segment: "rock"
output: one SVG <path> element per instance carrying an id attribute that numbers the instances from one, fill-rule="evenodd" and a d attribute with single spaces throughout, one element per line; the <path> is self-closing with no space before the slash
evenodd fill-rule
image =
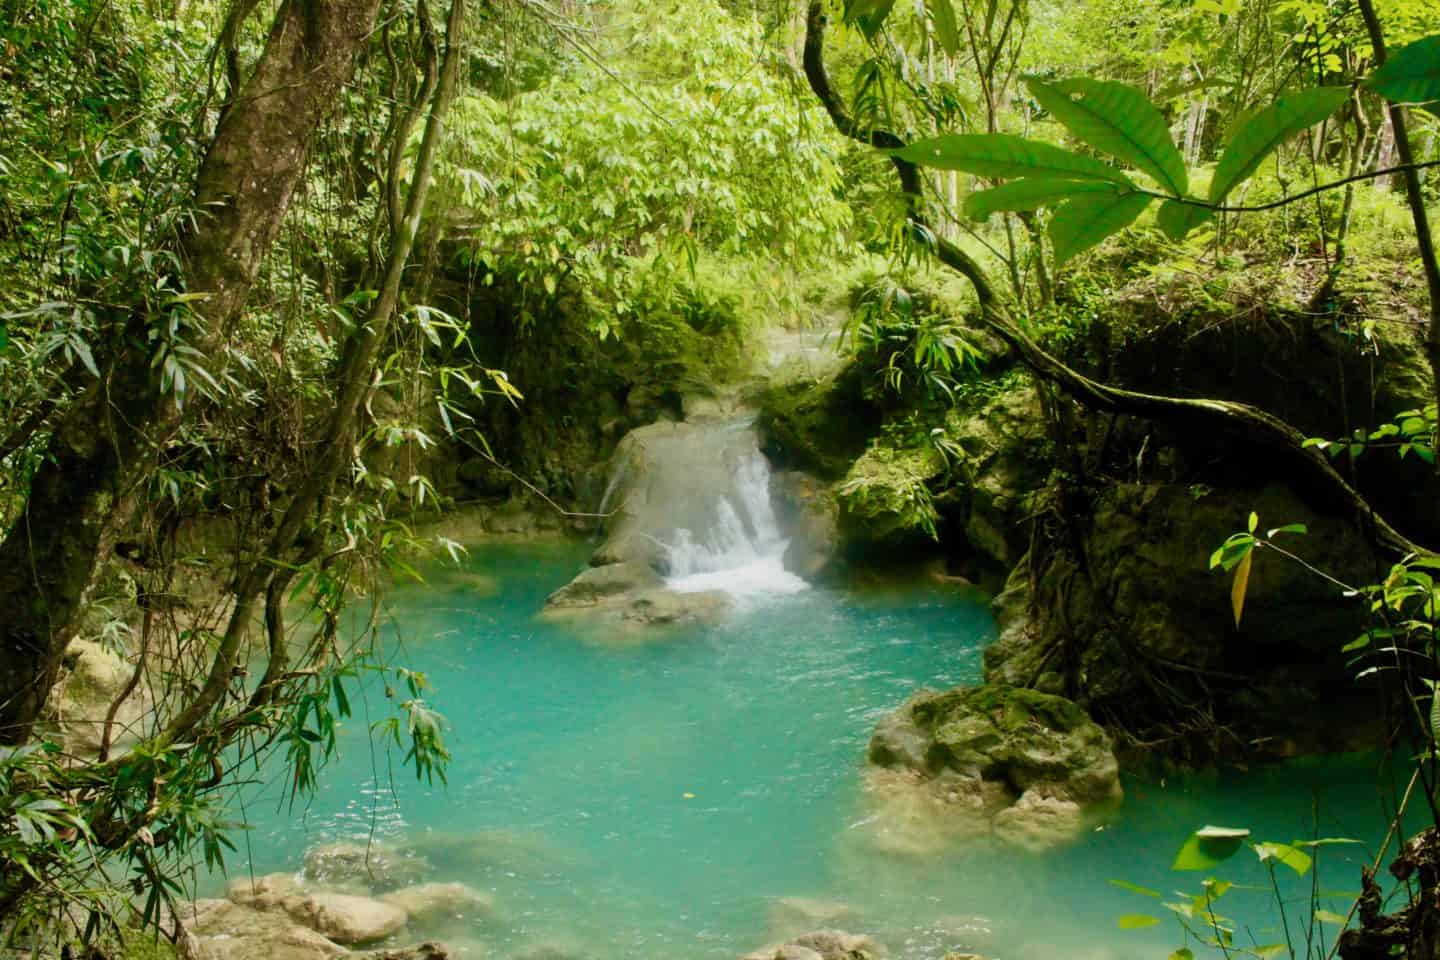
<path id="1" fill-rule="evenodd" d="M 229 899 L 237 904 L 254 906 L 258 909 L 266 909 L 280 905 L 285 898 L 297 894 L 300 886 L 298 879 L 293 874 L 281 873 L 272 873 L 252 879 L 248 877 L 238 878 L 229 882 L 227 893 Z"/>
<path id="2" fill-rule="evenodd" d="M 490 912 L 494 907 L 494 897 L 461 883 L 430 882 L 403 888 L 380 895 L 378 900 L 401 909 L 414 921 L 421 921 L 437 916 L 459 916 Z"/>
<path id="3" fill-rule="evenodd" d="M 331 887 L 358 887 L 381 892 L 419 883 L 430 871 L 430 866 L 423 857 L 378 843 L 366 845 L 345 841 L 340 841 L 313 848 L 306 853 L 301 874 L 302 880 L 316 885 Z"/>
<path id="4" fill-rule="evenodd" d="M 627 596 L 620 610 L 621 620 L 644 625 L 663 625 L 713 622 L 724 616 L 732 607 L 732 601 L 726 593 L 715 591 L 679 592 L 661 589 L 643 591 Z"/>
<path id="5" fill-rule="evenodd" d="M 1088 816 L 1112 807 L 1122 796 L 1117 763 L 1110 738 L 1079 706 L 1065 698 L 1000 684 L 938 692 L 922 691 L 877 725 L 867 756 L 876 767 L 902 770 L 908 775 L 888 780 L 888 784 L 914 784 L 961 815 L 987 820 L 998 838 L 1031 847 L 1047 846 L 1080 833 Z"/>
<path id="6" fill-rule="evenodd" d="M 835 565 L 839 550 L 839 510 L 837 502 L 828 485 L 814 476 L 798 471 L 785 471 L 775 476 L 773 484 L 780 507 L 784 514 L 784 526 L 790 538 L 783 559 L 785 567 L 808 580 L 819 578 Z"/>
<path id="7" fill-rule="evenodd" d="M 346 949 L 317 932 L 297 924 L 283 912 L 259 910 L 227 900 L 198 900 L 178 908 L 179 919 L 199 960 L 327 960 L 347 954 Z"/>
<path id="8" fill-rule="evenodd" d="M 1085 816 L 1081 806 L 1073 801 L 1040 794 L 1033 790 L 1026 792 L 1012 805 L 996 814 L 992 820 L 995 835 L 1004 841 L 1031 851 L 1043 851 L 1072 839 L 1085 828 Z"/>
<path id="9" fill-rule="evenodd" d="M 784 933 L 795 930 L 813 929 L 818 925 L 827 925 L 837 923 L 853 916 L 855 910 L 848 904 L 838 901 L 798 896 L 786 896 L 774 899 L 770 911 L 770 924 L 777 932 Z"/>
<path id="10" fill-rule="evenodd" d="M 336 893 L 317 893 L 286 898 L 282 903 L 284 910 L 296 921 L 302 923 L 341 944 L 361 944 L 381 940 L 398 932 L 406 926 L 408 917 L 404 910 L 391 904 L 367 897 Z"/>
<path id="11" fill-rule="evenodd" d="M 67 646 L 63 661 L 66 670 L 46 715 L 59 724 L 60 732 L 68 748 L 75 753 L 90 755 L 98 752 L 103 735 L 105 717 L 111 705 L 128 684 L 134 667 L 122 657 L 96 642 L 77 638 Z M 142 720 L 149 711 L 145 686 L 141 683 L 121 705 L 112 723 L 112 747 L 122 747 L 134 743 L 143 731 Z"/>
<path id="12" fill-rule="evenodd" d="M 1036 390 L 1027 379 L 1008 389 L 1003 389 L 973 405 L 961 405 L 946 415 L 945 437 L 964 454 L 954 468 L 963 476 L 961 516 L 958 520 L 967 546 L 996 569 L 1010 570 L 1029 545 L 1029 525 L 1023 522 L 1033 511 L 1031 497 L 1043 487 L 1054 463 L 1047 452 L 1045 429 Z"/>
<path id="13" fill-rule="evenodd" d="M 927 486 L 945 472 L 946 463 L 934 446 L 894 447 L 882 439 L 873 442 L 855 462 L 837 488 L 841 535 L 847 542 L 899 546 L 921 541 L 931 542 L 930 529 L 940 520 Z"/>
<path id="14" fill-rule="evenodd" d="M 615 564 L 634 563 L 656 570 L 663 569 L 667 561 L 665 548 L 659 541 L 638 531 L 622 530 L 607 538 L 591 557 L 590 566 L 606 566 Z"/>
<path id="15" fill-rule="evenodd" d="M 413 946 L 354 952 L 349 955 L 358 960 L 449 960 L 461 954 L 446 944 L 435 941 L 427 941 Z"/>
<path id="16" fill-rule="evenodd" d="M 1192 484 L 1114 484 L 1098 492 L 1089 506 L 1090 516 L 1073 524 L 1077 545 L 1047 544 L 1013 576 L 993 605 L 1002 633 L 984 653 L 987 680 L 1032 685 L 1047 691 L 1083 689 L 1089 709 L 1143 741 L 1157 743 L 1195 763 L 1225 757 L 1236 760 L 1275 759 L 1300 753 L 1356 750 L 1379 741 L 1374 686 L 1356 680 L 1340 648 L 1364 628 L 1366 610 L 1308 571 L 1277 556 L 1257 556 L 1238 630 L 1230 609 L 1230 579 L 1209 569 L 1209 554 L 1255 510 L 1263 524 L 1305 523 L 1310 533 L 1299 539 L 1306 562 L 1348 583 L 1370 583 L 1381 560 L 1349 519 L 1316 511 L 1282 487 L 1223 493 Z M 1217 727 L 1200 729 L 1187 737 L 1175 714 L 1182 703 L 1203 703 Z"/>
<path id="17" fill-rule="evenodd" d="M 816 930 L 790 939 L 782 943 L 749 953 L 741 960 L 814 960 L 817 956 L 821 960 L 876 960 L 883 952 L 879 945 L 870 937 L 836 930 Z"/>
<path id="18" fill-rule="evenodd" d="M 595 606 L 632 591 L 662 587 L 664 582 L 660 575 L 648 565 L 631 561 L 587 568 L 568 584 L 551 594 L 546 605 L 553 608 L 586 607 Z"/>
<path id="19" fill-rule="evenodd" d="M 865 450 L 868 440 L 880 425 L 879 411 L 865 398 L 863 370 L 852 364 L 842 370 L 826 373 L 820 377 L 783 384 L 768 391 L 761 397 L 761 410 L 757 424 L 764 438 L 763 449 L 777 464 L 810 472 L 828 482 L 844 476 L 854 462 Z"/>

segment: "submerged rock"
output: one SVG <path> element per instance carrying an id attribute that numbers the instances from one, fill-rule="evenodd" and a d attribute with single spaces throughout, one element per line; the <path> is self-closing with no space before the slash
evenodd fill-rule
<path id="1" fill-rule="evenodd" d="M 464 916 L 491 912 L 494 908 L 494 898 L 465 884 L 456 882 L 431 882 L 403 888 L 380 895 L 379 901 L 400 908 L 414 921 L 421 921 L 439 916 Z"/>
<path id="2" fill-rule="evenodd" d="M 570 582 L 550 595 L 546 604 L 552 608 L 593 607 L 613 601 L 631 591 L 655 589 L 663 586 L 664 580 L 650 565 L 634 561 L 625 561 L 590 567 L 583 571 Z"/>
<path id="3" fill-rule="evenodd" d="M 424 857 L 380 843 L 366 845 L 347 841 L 341 841 L 312 848 L 306 853 L 300 879 L 317 886 L 359 888 L 382 892 L 418 883 L 432 871 Z"/>
<path id="4" fill-rule="evenodd" d="M 821 960 L 877 960 L 883 953 L 882 948 L 870 937 L 837 930 L 817 930 L 789 939 L 783 943 L 763 948 L 745 955 L 741 960 Z"/>
<path id="5" fill-rule="evenodd" d="M 229 883 L 227 893 L 230 900 L 237 904 L 254 906 L 258 909 L 267 909 L 281 904 L 284 899 L 298 893 L 300 888 L 299 880 L 295 875 L 286 873 L 272 873 L 252 879 L 248 877 L 238 878 Z"/>
<path id="6" fill-rule="evenodd" d="M 770 911 L 770 923 L 776 932 L 785 933 L 796 930 L 814 929 L 818 925 L 834 924 L 852 917 L 855 911 L 848 903 L 818 898 L 795 896 L 785 896 L 774 899 Z"/>
<path id="7" fill-rule="evenodd" d="M 409 917 L 404 909 L 372 898 L 340 893 L 315 893 L 286 898 L 282 904 L 285 911 L 295 920 L 308 926 L 340 944 L 363 944 L 381 940 L 398 932 L 406 926 Z"/>
<path id="8" fill-rule="evenodd" d="M 1003 685 L 986 685 L 937 693 L 923 690 L 878 723 L 869 747 L 869 761 L 876 767 L 899 772 L 903 775 L 871 780 L 882 788 L 922 791 L 923 808 L 944 811 L 978 829 L 989 829 L 1000 839 L 1031 848 L 1042 848 L 1078 835 L 1090 815 L 1113 806 L 1123 795 L 1111 739 L 1078 705 L 1061 697 Z"/>

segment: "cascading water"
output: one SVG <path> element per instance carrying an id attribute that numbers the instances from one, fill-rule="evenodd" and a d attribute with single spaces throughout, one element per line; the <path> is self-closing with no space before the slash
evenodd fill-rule
<path id="1" fill-rule="evenodd" d="M 771 503 L 769 463 L 759 449 L 751 419 L 656 424 L 632 432 L 623 443 L 601 512 L 618 504 L 617 520 L 609 532 L 610 542 L 636 537 L 655 546 L 654 564 L 666 575 L 666 587 L 677 592 L 722 591 L 736 597 L 795 593 L 809 586 L 803 579 L 784 568 L 783 557 L 788 544 Z"/>
<path id="2" fill-rule="evenodd" d="M 795 593 L 809 586 L 804 580 L 784 568 L 783 557 L 789 541 L 781 533 L 770 498 L 770 471 L 766 457 L 757 449 L 744 455 L 734 466 L 733 493 L 721 495 L 714 503 L 715 522 L 698 538 L 690 528 L 676 528 L 673 542 L 665 544 L 669 565 L 668 588 L 680 592 L 719 590 L 739 596 Z"/>

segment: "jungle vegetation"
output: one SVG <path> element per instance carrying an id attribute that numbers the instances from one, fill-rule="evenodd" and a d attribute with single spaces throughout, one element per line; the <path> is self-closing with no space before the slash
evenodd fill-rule
<path id="1" fill-rule="evenodd" d="M 915 414 L 916 443 L 931 435 L 927 417 L 961 400 L 995 339 L 1042 385 L 1049 422 L 1072 423 L 1079 411 L 1176 423 L 1270 451 L 1364 527 L 1396 564 L 1377 584 L 1340 584 L 1373 602 L 1375 648 L 1417 650 L 1389 671 L 1418 715 L 1420 796 L 1434 798 L 1438 756 L 1429 695 L 1440 653 L 1432 517 L 1387 516 L 1366 498 L 1346 464 L 1363 454 L 1435 461 L 1436 402 L 1339 437 L 1317 437 L 1244 402 L 1124 390 L 1078 368 L 1063 349 L 1085 334 L 1094 294 L 1140 274 L 1180 277 L 1200 290 L 1244 274 L 1262 292 L 1299 282 L 1307 309 L 1348 325 L 1362 342 L 1384 318 L 1346 313 L 1340 290 L 1385 283 L 1440 374 L 1440 267 L 1431 230 L 1440 184 L 1440 14 L 1429 0 L 926 0 L 920 3 L 583 0 L 4 0 L 0 5 L 0 831 L 0 935 L 13 943 L 86 941 L 135 922 L 175 934 L 166 902 L 183 894 L 190 863 L 220 864 L 233 846 L 223 791 L 271 754 L 285 757 L 297 797 L 314 787 L 361 675 L 382 672 L 395 695 L 374 736 L 422 777 L 442 778 L 449 745 L 427 686 L 360 624 L 389 577 L 412 575 L 415 551 L 452 548 L 417 536 L 415 521 L 453 496 L 434 466 L 476 449 L 555 500 L 580 504 L 539 435 L 512 425 L 527 405 L 549 412 L 564 383 L 601 384 L 621 369 L 718 378 L 735 364 L 754 316 L 804 323 L 834 294 L 856 292 L 843 343 L 876 374 L 873 389 Z M 134 664 L 127 692 L 159 678 L 139 730 L 112 729 L 117 700 L 92 755 L 70 752 L 50 735 L 46 707 L 75 637 L 99 638 Z M 1253 556 L 1285 550 L 1286 517 L 1217 545 L 1240 620 Z M 207 603 L 193 602 L 195 529 L 207 530 Z M 1440 918 L 1417 908 L 1408 941 L 1440 942 Z M 934 532 L 929 491 L 914 494 L 915 524 Z M 135 561 L 141 576 L 117 583 L 110 557 Z M 136 619 L 106 616 L 104 599 L 132 605 Z"/>

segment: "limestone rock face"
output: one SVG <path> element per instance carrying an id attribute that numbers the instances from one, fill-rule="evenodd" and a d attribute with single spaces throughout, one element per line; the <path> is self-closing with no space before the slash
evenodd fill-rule
<path id="1" fill-rule="evenodd" d="M 1111 719 L 1142 741 L 1167 744 L 1163 749 L 1203 762 L 1226 750 L 1245 750 L 1237 759 L 1280 758 L 1300 753 L 1359 749 L 1375 741 L 1374 688 L 1356 680 L 1340 648 L 1364 628 L 1365 609 L 1316 576 L 1274 554 L 1256 557 L 1238 630 L 1230 608 L 1230 579 L 1209 569 L 1209 554 L 1255 510 L 1264 526 L 1306 523 L 1309 535 L 1290 538 L 1307 562 L 1349 583 L 1369 583 L 1384 563 L 1347 518 L 1323 515 L 1282 487 L 1219 492 L 1196 484 L 1115 483 L 1097 494 L 1087 518 L 1073 524 L 1076 548 L 1053 544 L 1018 568 L 994 605 L 1002 634 L 985 652 L 986 678 L 992 682 L 1033 685 L 1048 692 L 1082 690 L 1087 709 Z M 1177 742 L 1176 710 L 1199 701 L 1228 732 Z"/>
<path id="2" fill-rule="evenodd" d="M 821 578 L 835 566 L 840 547 L 838 504 L 828 485 L 812 475 L 798 471 L 785 471 L 774 476 L 774 484 L 778 501 L 788 516 L 789 543 L 784 554 L 784 566 L 807 580 Z"/>
<path id="3" fill-rule="evenodd" d="M 869 761 L 876 767 L 905 774 L 873 781 L 895 788 L 924 791 L 929 806 L 993 832 L 1000 839 L 1031 848 L 1043 848 L 1072 837 L 1082 830 L 1091 814 L 1111 808 L 1123 795 L 1111 738 L 1076 703 L 1057 696 L 1005 685 L 985 685 L 937 693 L 923 690 L 878 724 L 869 747 Z"/>
<path id="4" fill-rule="evenodd" d="M 408 921 L 408 914 L 398 906 L 367 897 L 336 893 L 313 893 L 286 898 L 282 904 L 285 911 L 295 920 L 308 926 L 341 944 L 361 944 L 374 942 L 395 934 L 405 927 Z"/>
<path id="5" fill-rule="evenodd" d="M 103 737 L 104 721 L 111 704 L 126 688 L 134 667 L 124 659 L 95 641 L 78 638 L 70 642 L 64 655 L 65 675 L 59 683 L 47 709 L 48 718 L 56 723 L 67 746 L 72 752 L 88 755 L 97 754 Z M 143 732 L 142 719 L 150 711 L 145 684 L 140 684 L 121 704 L 112 723 L 112 747 L 122 748 L 135 742 Z"/>
<path id="6" fill-rule="evenodd" d="M 555 608 L 592 607 L 614 600 L 631 591 L 645 589 L 657 589 L 663 586 L 663 578 L 648 564 L 631 560 L 590 567 L 583 571 L 572 581 L 550 595 L 547 606 Z"/>
<path id="7" fill-rule="evenodd" d="M 837 930 L 817 930 L 798 936 L 779 944 L 758 950 L 746 955 L 742 960 L 845 960 L 877 960 L 883 953 L 882 948 L 870 937 Z"/>
<path id="8" fill-rule="evenodd" d="M 248 877 L 236 878 L 229 883 L 227 893 L 230 900 L 236 904 L 252 906 L 258 909 L 267 909 L 280 905 L 284 899 L 298 893 L 300 886 L 298 879 L 293 874 L 281 873 L 272 873 L 251 879 Z"/>

